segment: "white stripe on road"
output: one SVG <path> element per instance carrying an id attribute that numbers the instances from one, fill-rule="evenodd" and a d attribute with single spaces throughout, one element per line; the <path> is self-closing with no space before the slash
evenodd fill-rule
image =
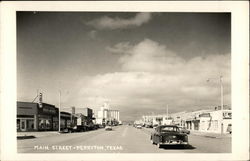
<path id="1" fill-rule="evenodd" d="M 127 132 L 128 127 L 127 127 L 123 130 L 122 137 L 126 137 L 124 136 L 128 133 Z"/>

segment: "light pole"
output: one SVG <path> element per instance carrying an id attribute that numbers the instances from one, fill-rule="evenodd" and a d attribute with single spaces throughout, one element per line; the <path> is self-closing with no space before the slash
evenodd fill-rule
<path id="1" fill-rule="evenodd" d="M 223 110 L 224 106 L 223 108 L 224 104 L 223 100 L 224 102 L 223 97 L 223 87 L 222 76 L 220 76 L 220 83 L 221 97 L 221 109 L 223 113 Z M 223 115 L 222 116 L 223 118 Z"/>
<path id="2" fill-rule="evenodd" d="M 58 109 L 59 113 L 59 118 L 58 116 L 59 123 L 59 127 L 58 131 L 60 132 L 60 115 L 61 101 L 61 90 L 59 90 L 59 111 Z"/>
<path id="3" fill-rule="evenodd" d="M 219 81 L 220 79 L 220 94 L 221 100 L 220 98 L 221 110 L 221 135 L 223 132 L 223 113 L 224 107 L 222 106 L 224 106 L 223 91 L 223 79 L 222 81 L 223 76 L 220 76 Z M 211 78 L 207 80 L 208 83 L 210 79 L 217 79 L 215 78 Z"/>

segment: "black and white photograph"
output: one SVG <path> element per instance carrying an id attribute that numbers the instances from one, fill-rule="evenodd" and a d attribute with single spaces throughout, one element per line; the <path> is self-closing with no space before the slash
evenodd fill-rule
<path id="1" fill-rule="evenodd" d="M 232 80 L 235 67 L 233 63 L 233 56 L 232 15 L 230 11 L 211 12 L 207 11 L 201 12 L 142 10 L 80 10 L 75 11 L 59 10 L 15 10 L 15 32 L 16 37 L 15 72 L 16 83 L 14 87 L 16 91 L 12 117 L 15 125 L 10 128 L 15 132 L 16 154 L 31 154 L 38 155 L 43 154 L 164 154 L 221 154 L 231 155 L 233 151 L 233 138 L 240 137 L 234 133 L 240 127 L 232 120 L 240 113 L 234 103 L 232 84 L 236 82 Z"/>
<path id="2" fill-rule="evenodd" d="M 218 153 L 231 153 L 231 146 L 232 122 L 230 80 L 230 36 L 230 13 L 202 13 L 134 12 L 17 12 L 17 138 L 18 152 L 88 152 L 150 153 L 189 152 Z"/>

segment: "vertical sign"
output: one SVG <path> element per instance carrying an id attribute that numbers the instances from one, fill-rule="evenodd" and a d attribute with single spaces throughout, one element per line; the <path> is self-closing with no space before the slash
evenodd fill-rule
<path id="1" fill-rule="evenodd" d="M 39 102 L 38 105 L 39 103 L 39 108 L 42 108 L 42 93 L 39 93 Z"/>

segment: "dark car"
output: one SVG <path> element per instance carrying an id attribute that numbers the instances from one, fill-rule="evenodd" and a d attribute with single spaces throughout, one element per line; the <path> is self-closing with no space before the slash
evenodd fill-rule
<path id="1" fill-rule="evenodd" d="M 187 145 L 188 143 L 188 138 L 187 134 L 183 133 L 181 133 L 179 128 L 177 126 L 173 125 L 162 125 L 155 128 L 153 133 L 151 135 L 151 140 L 152 144 L 158 144 L 156 145 L 160 148 L 163 145 Z"/>
<path id="2" fill-rule="evenodd" d="M 232 132 L 232 124 L 228 124 L 227 131 L 228 132 L 231 134 Z"/>

